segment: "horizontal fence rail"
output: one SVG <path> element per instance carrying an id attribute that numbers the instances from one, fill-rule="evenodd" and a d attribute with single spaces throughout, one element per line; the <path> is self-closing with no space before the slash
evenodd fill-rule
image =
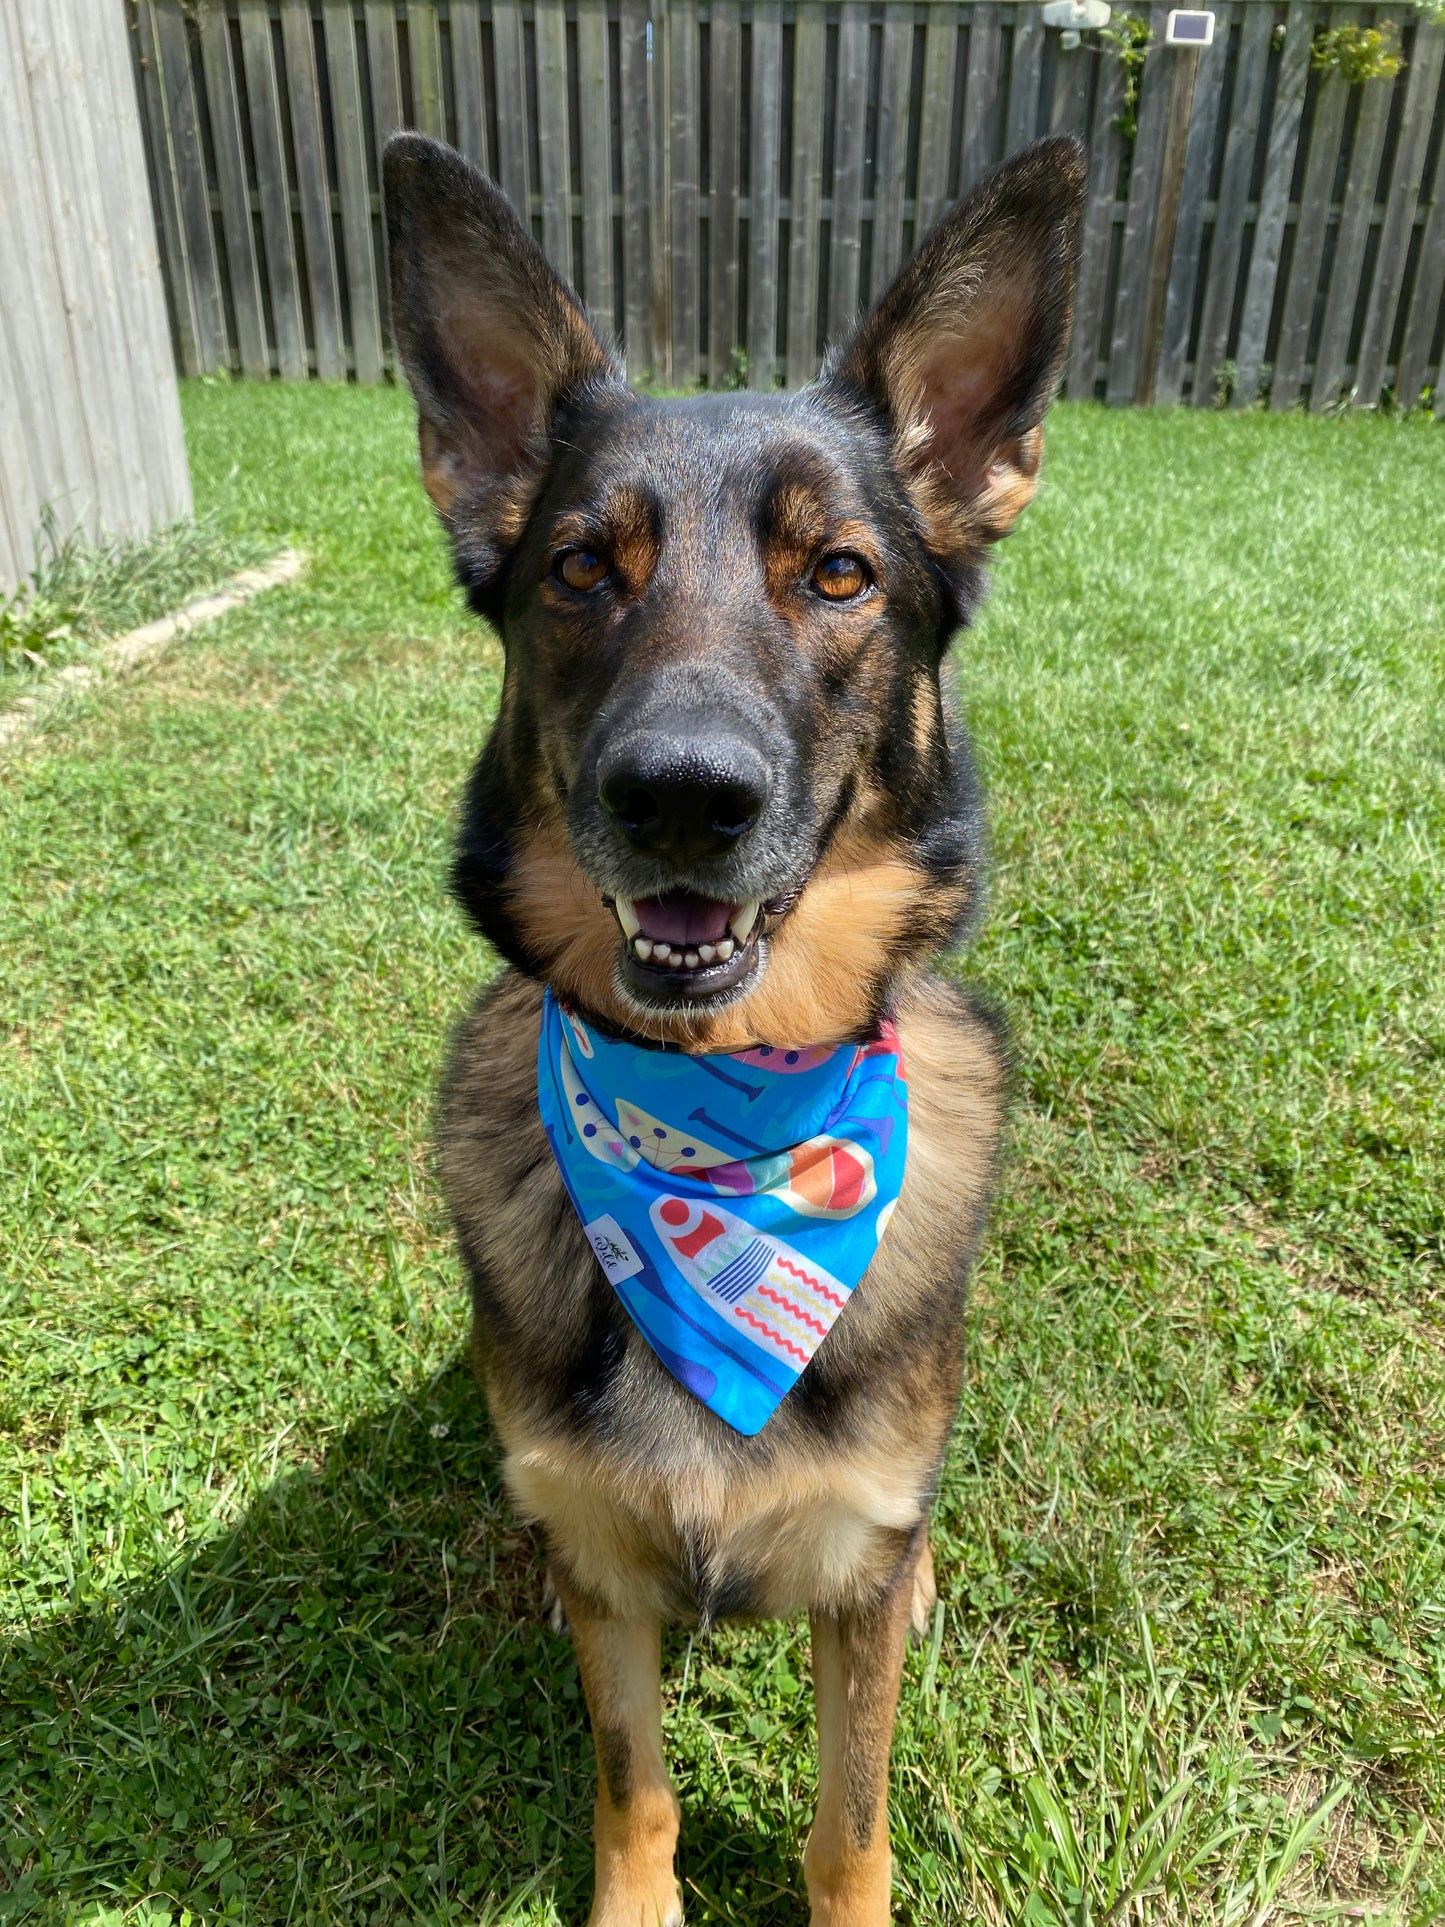
<path id="1" fill-rule="evenodd" d="M 1083 135 L 1090 152 L 1083 258 L 1066 393 L 1123 403 L 1374 405 L 1387 393 L 1412 406 L 1428 391 L 1445 415 L 1445 33 L 1414 10 L 1307 0 L 1218 0 L 1210 49 L 1167 48 L 1163 0 L 1139 8 L 1152 32 L 1131 109 L 1118 45 L 1094 34 L 1070 50 L 1026 0 L 242 0 L 115 0 L 127 8 L 178 357 L 186 372 L 383 380 L 391 359 L 378 161 L 389 132 L 410 125 L 449 140 L 497 179 L 554 263 L 625 350 L 631 374 L 674 387 L 801 384 L 947 208 L 994 163 L 1050 130 Z M 1311 60 L 1320 29 L 1399 20 L 1406 64 L 1398 76 L 1351 84 Z"/>

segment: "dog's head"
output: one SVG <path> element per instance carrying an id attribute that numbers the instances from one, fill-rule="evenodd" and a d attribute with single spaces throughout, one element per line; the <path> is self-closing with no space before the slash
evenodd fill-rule
<path id="1" fill-rule="evenodd" d="M 471 778 L 455 881 L 475 920 L 504 955 L 607 1023 L 694 1049 L 839 1042 L 873 1026 L 900 972 L 957 936 L 976 900 L 981 821 L 970 761 L 939 681 L 949 641 L 979 603 L 988 545 L 1007 532 L 1037 487 L 1044 414 L 1057 383 L 1070 317 L 1084 163 L 1076 142 L 1043 141 L 994 173 L 939 228 L 815 384 L 798 394 L 638 397 L 496 188 L 447 147 L 408 133 L 388 144 L 385 183 L 396 339 L 418 405 L 422 469 L 472 605 L 500 631 L 507 665 L 497 723 Z"/>

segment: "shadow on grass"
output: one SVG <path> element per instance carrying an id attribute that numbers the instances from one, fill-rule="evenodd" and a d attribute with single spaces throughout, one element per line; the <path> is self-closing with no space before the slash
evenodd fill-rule
<path id="1" fill-rule="evenodd" d="M 533 1536 L 515 1525 L 500 1486 L 497 1451 L 468 1371 L 460 1361 L 420 1395 L 358 1420 L 336 1441 L 319 1470 L 278 1479 L 228 1534 L 177 1560 L 159 1579 L 81 1607 L 0 1648 L 0 1901 L 0 1920 L 74 1922 L 149 1900 L 157 1914 L 185 1907 L 205 1921 L 346 1923 L 583 1920 L 590 1888 L 593 1761 L 573 1651 L 539 1622 L 540 1560 Z M 792 1821 L 759 1812 L 748 1830 L 690 1800 L 684 1772 L 681 1870 L 708 1917 L 792 1926 L 803 1918 Z M 664 1655 L 675 1688 L 679 1645 Z"/>

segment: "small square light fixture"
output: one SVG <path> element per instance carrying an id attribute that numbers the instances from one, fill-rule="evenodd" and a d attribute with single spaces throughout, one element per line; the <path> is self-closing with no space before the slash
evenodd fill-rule
<path id="1" fill-rule="evenodd" d="M 1217 17 L 1212 11 L 1176 9 L 1168 13 L 1165 31 L 1165 44 L 1173 46 L 1204 48 L 1212 45 Z"/>

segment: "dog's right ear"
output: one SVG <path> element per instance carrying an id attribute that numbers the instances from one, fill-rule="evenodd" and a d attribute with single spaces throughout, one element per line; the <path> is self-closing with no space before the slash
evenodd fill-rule
<path id="1" fill-rule="evenodd" d="M 1007 533 L 1036 489 L 1042 448 L 1042 423 L 1062 369 L 1070 325 L 1086 172 L 1084 149 L 1075 139 L 1055 137 L 1030 146 L 985 177 L 931 235 L 828 368 L 823 384 L 879 412 L 891 428 L 898 469 L 935 557 L 965 584 L 987 544 Z"/>
<path id="2" fill-rule="evenodd" d="M 464 513 L 468 548 L 491 548 L 493 568 L 520 531 L 515 507 L 545 459 L 547 431 L 558 406 L 590 384 L 621 379 L 615 362 L 596 337 L 573 296 L 549 265 L 499 189 L 451 147 L 408 131 L 390 138 L 383 156 L 383 187 L 390 260 L 393 328 L 401 360 L 418 406 L 423 483 L 444 520 L 459 538 Z M 483 558 L 473 554 L 468 574 L 487 573 Z"/>

